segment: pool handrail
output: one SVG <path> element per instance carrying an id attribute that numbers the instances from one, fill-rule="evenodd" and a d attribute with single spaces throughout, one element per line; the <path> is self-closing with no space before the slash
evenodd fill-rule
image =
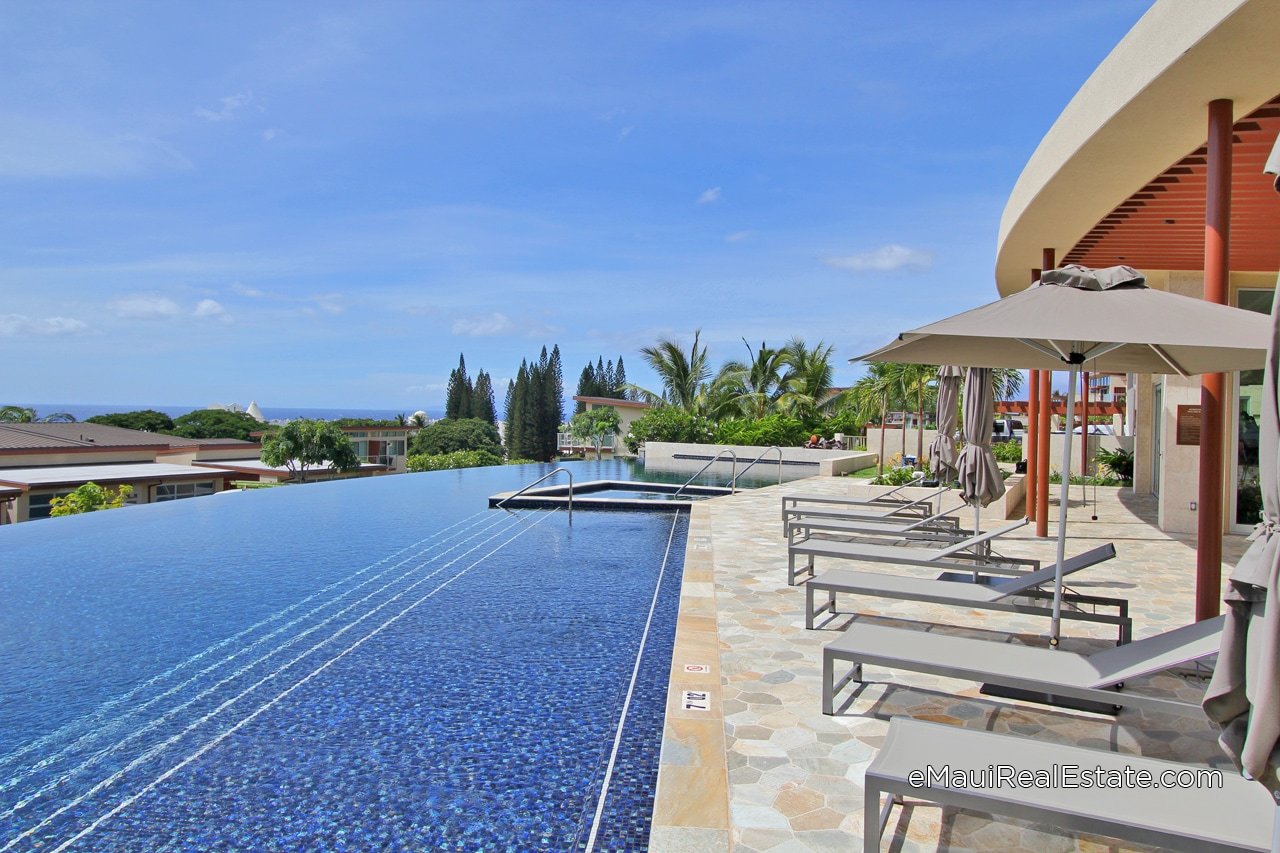
<path id="1" fill-rule="evenodd" d="M 731 494 L 736 494 L 737 468 L 737 456 L 735 451 L 730 448 L 726 448 L 718 452 L 718 453 L 673 493 L 673 496 L 677 496 L 699 476 L 715 463 L 727 452 L 732 458 Z"/>
<path id="2" fill-rule="evenodd" d="M 523 487 L 516 492 L 504 498 L 496 504 L 494 508 L 503 508 L 504 504 L 559 473 L 566 473 L 569 479 L 568 494 L 568 522 L 572 525 L 573 489 L 573 476 L 571 471 L 564 467 L 558 467 L 529 484 Z"/>
<path id="3" fill-rule="evenodd" d="M 782 484 L 783 451 L 779 446 L 775 445 L 768 448 L 749 463 L 740 471 L 734 476 L 734 485 L 736 486 L 737 479 L 747 472 L 753 466 L 762 460 L 769 451 L 774 450 L 778 451 L 778 484 Z"/>

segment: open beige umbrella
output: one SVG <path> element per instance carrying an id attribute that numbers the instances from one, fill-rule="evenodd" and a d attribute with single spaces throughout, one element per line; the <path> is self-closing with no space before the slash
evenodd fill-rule
<path id="1" fill-rule="evenodd" d="M 1069 264 L 1059 270 L 1046 271 L 1038 283 L 1017 294 L 899 335 L 895 342 L 854 360 L 918 363 L 961 363 L 974 366 L 1069 370 L 1067 412 L 1074 408 L 1078 371 L 1087 363 L 1093 371 L 1114 372 L 1195 374 L 1257 368 L 1263 364 L 1271 327 L 1265 315 L 1148 288 L 1140 272 L 1125 266 L 1096 270 Z M 1062 586 L 1061 569 L 1065 554 L 1068 476 L 1064 476 L 1059 507 L 1056 578 L 1051 642 L 1056 645 L 1059 635 Z M 1072 435 L 1068 430 L 1064 440 L 1062 472 L 1069 472 Z"/>
<path id="2" fill-rule="evenodd" d="M 957 477 L 957 454 L 955 438 L 959 389 L 963 376 L 962 368 L 952 365 L 942 365 L 938 372 L 937 406 L 937 434 L 928 447 L 930 470 L 939 481 L 949 482 Z"/>

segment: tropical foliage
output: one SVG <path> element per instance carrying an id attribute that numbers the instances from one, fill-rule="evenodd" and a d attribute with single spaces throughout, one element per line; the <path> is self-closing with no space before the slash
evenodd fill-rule
<path id="1" fill-rule="evenodd" d="M 409 444 L 409 454 L 438 455 L 466 451 L 478 451 L 501 457 L 503 452 L 502 446 L 496 426 L 480 418 L 446 419 L 434 422 L 415 433 Z"/>
<path id="2" fill-rule="evenodd" d="M 620 423 L 618 413 L 614 408 L 605 406 L 593 408 L 574 415 L 570 422 L 570 429 L 573 436 L 579 440 L 591 442 L 595 450 L 596 458 L 600 459 L 604 441 L 619 432 Z"/>
<path id="3" fill-rule="evenodd" d="M 407 470 L 411 472 L 435 471 L 488 466 L 504 464 L 501 456 L 481 450 L 461 450 L 440 454 L 410 454 L 406 461 Z"/>
<path id="4" fill-rule="evenodd" d="M 716 443 L 750 446 L 777 446 L 782 447 L 797 446 L 803 444 L 810 433 L 805 423 L 791 416 L 779 413 L 774 413 L 755 419 L 734 419 L 723 421 L 716 428 L 715 439 Z"/>
<path id="5" fill-rule="evenodd" d="M 175 427 L 171 416 L 156 410 L 147 409 L 121 413 L 112 413 L 93 416 L 86 419 L 86 423 L 92 423 L 119 427 L 156 433 L 171 433 Z"/>
<path id="6" fill-rule="evenodd" d="M 331 423 L 319 420 L 296 419 L 266 434 L 262 440 L 261 460 L 271 467 L 285 467 L 300 482 L 305 482 L 308 471 L 317 468 L 324 468 L 336 472 L 350 471 L 359 467 L 360 461 L 352 444 L 341 428 Z"/>
<path id="7" fill-rule="evenodd" d="M 116 488 L 104 487 L 90 481 L 80 486 L 65 496 L 50 498 L 50 515 L 57 517 L 123 507 L 128 499 L 133 493 L 133 487 L 126 484 Z"/>
<path id="8" fill-rule="evenodd" d="M 0 423 L 28 423 L 39 422 L 43 423 L 64 422 L 75 422 L 76 418 L 69 413 L 61 412 L 52 413 L 43 417 L 39 416 L 37 411 L 33 408 L 10 405 L 0 407 Z"/>
<path id="9" fill-rule="evenodd" d="M 690 443 L 708 443 L 714 438 L 714 428 L 712 422 L 706 418 L 674 407 L 658 407 L 647 412 L 633 423 L 624 441 L 630 452 L 637 453 L 642 445 L 647 441 Z"/>
<path id="10" fill-rule="evenodd" d="M 247 413 L 215 409 L 203 409 L 193 411 L 174 419 L 171 434 L 191 438 L 231 438 L 250 441 L 251 432 L 262 430 L 265 425 Z"/>

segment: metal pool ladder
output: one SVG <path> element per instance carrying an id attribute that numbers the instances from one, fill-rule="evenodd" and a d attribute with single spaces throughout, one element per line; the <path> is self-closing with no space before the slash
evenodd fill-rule
<path id="1" fill-rule="evenodd" d="M 569 479 L 568 496 L 568 522 L 572 525 L 573 478 L 572 473 L 568 468 L 560 467 L 555 469 L 498 502 L 495 508 L 503 508 L 504 504 L 559 473 L 566 473 Z"/>
<path id="2" fill-rule="evenodd" d="M 775 445 L 768 448 L 749 463 L 739 472 L 734 476 L 734 484 L 736 488 L 737 479 L 747 472 L 753 466 L 763 460 L 764 455 L 772 451 L 776 450 L 778 454 L 778 484 L 782 483 L 783 452 L 781 448 Z"/>
<path id="3" fill-rule="evenodd" d="M 732 463 L 731 494 L 736 493 L 737 469 L 737 455 L 732 449 L 726 448 L 718 453 L 682 485 L 672 496 L 677 496 L 699 476 L 727 453 L 732 457 Z"/>

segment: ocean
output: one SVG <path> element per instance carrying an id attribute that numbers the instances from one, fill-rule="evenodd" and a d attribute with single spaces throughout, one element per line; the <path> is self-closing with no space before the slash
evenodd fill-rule
<path id="1" fill-rule="evenodd" d="M 399 414 L 412 415 L 416 409 L 367 409 L 351 407 L 316 408 L 259 406 L 266 421 L 281 421 L 302 418 L 329 420 L 344 418 L 358 418 L 392 420 Z M 55 413 L 68 413 L 80 421 L 96 415 L 128 412 L 146 409 L 152 409 L 176 417 L 192 411 L 209 407 L 198 405 L 116 405 L 110 404 L 22 403 L 18 405 L 35 409 L 40 418 Z M 443 410 L 423 409 L 431 419 L 437 419 L 445 416 Z"/>

